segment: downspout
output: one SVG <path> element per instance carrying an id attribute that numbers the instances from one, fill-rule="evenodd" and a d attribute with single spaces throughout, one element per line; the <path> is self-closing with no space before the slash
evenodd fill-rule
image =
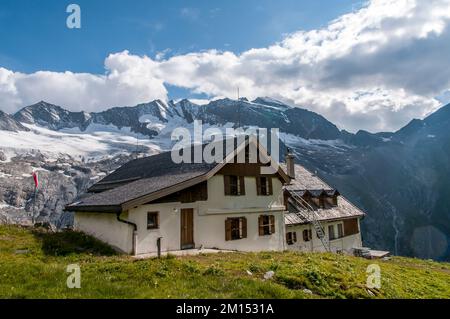
<path id="1" fill-rule="evenodd" d="M 117 218 L 117 221 L 133 226 L 132 245 L 132 255 L 136 255 L 137 251 L 137 225 L 134 223 L 127 220 L 121 219 L 120 216 L 121 213 L 120 212 L 116 214 Z"/>

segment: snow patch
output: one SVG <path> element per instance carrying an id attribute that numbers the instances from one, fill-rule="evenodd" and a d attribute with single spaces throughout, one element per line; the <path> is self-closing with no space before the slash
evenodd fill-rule
<path id="1" fill-rule="evenodd" d="M 138 134 L 132 133 L 129 128 L 123 128 L 119 129 L 112 125 L 91 124 L 84 132 L 78 128 L 64 129 L 59 131 L 55 131 L 33 124 L 22 124 L 31 130 L 18 132 L 4 131 L 0 131 L 0 148 L 10 150 L 7 152 L 8 160 L 19 154 L 23 154 L 40 152 L 51 159 L 65 158 L 72 157 L 87 158 L 88 161 L 95 161 L 107 158 L 109 154 L 128 153 L 132 152 L 136 150 L 136 138 L 139 138 L 139 145 L 148 147 L 151 153 L 159 152 L 160 146 L 146 136 Z"/>

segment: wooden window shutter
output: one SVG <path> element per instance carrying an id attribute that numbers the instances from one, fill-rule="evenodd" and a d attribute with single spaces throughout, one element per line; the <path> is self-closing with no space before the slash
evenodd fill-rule
<path id="1" fill-rule="evenodd" d="M 269 191 L 268 195 L 273 195 L 273 188 L 272 181 L 272 177 L 267 177 L 268 181 L 268 191 Z"/>
<path id="2" fill-rule="evenodd" d="M 245 177 L 243 176 L 239 176 L 240 190 L 240 194 L 238 195 L 245 195 Z"/>
<path id="3" fill-rule="evenodd" d="M 258 217 L 259 235 L 259 236 L 263 236 L 264 234 L 263 219 L 263 215 L 261 215 Z"/>
<path id="4" fill-rule="evenodd" d="M 257 195 L 261 195 L 261 180 L 259 176 L 257 176 L 256 179 L 256 185 L 257 191 Z"/>
<path id="5" fill-rule="evenodd" d="M 292 231 L 293 237 L 293 242 L 297 242 L 297 238 L 295 230 L 293 233 Z"/>
<path id="6" fill-rule="evenodd" d="M 230 180 L 230 176 L 226 175 L 224 175 L 224 187 L 225 195 L 231 195 Z"/>
<path id="7" fill-rule="evenodd" d="M 231 240 L 231 236 L 232 220 L 230 219 L 226 219 L 225 222 L 225 239 L 226 241 L 230 241 Z"/>
<path id="8" fill-rule="evenodd" d="M 275 233 L 275 216 L 273 215 L 268 216 L 270 217 L 270 232 L 271 234 Z"/>
<path id="9" fill-rule="evenodd" d="M 343 222 L 343 226 L 344 236 L 347 236 L 359 233 L 358 220 L 355 218 L 351 218 L 353 219 L 344 220 Z"/>
<path id="10" fill-rule="evenodd" d="M 247 238 L 247 219 L 244 217 L 241 218 L 242 227 L 242 231 L 241 238 Z"/>

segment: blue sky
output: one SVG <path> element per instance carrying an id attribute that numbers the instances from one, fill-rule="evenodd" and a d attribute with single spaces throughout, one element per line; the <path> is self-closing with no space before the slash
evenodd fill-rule
<path id="1" fill-rule="evenodd" d="M 364 129 L 374 132 L 400 129 L 413 118 L 423 118 L 450 100 L 450 0 L 367 0 L 363 1 L 341 0 L 302 1 L 298 0 L 187 0 L 153 1 L 83 0 L 63 1 L 1 0 L 0 5 L 0 109 L 12 113 L 25 106 L 44 100 L 71 110 L 99 111 L 113 106 L 134 105 L 156 99 L 194 98 L 199 99 L 235 98 L 238 86 L 242 96 L 252 99 L 259 96 L 267 96 L 320 113 L 341 128 L 353 131 Z M 66 8 L 71 2 L 81 6 L 81 29 L 66 28 Z"/>
<path id="2" fill-rule="evenodd" d="M 300 29 L 307 30 L 326 25 L 329 21 L 353 9 L 359 1 L 339 0 L 301 1 L 297 0 L 278 1 L 270 0 L 232 0 L 222 1 L 200 0 L 179 0 L 161 1 L 135 0 L 131 1 L 105 0 L 70 1 L 52 0 L 40 1 L 2 0 L 0 6 L 0 36 L 2 43 L 0 50 L 0 66 L 23 72 L 34 72 L 40 70 L 104 73 L 103 59 L 110 53 L 128 50 L 134 54 L 154 56 L 165 49 L 168 56 L 209 49 L 230 50 L 237 53 L 256 47 L 264 47 L 282 39 L 284 34 L 293 32 Z M 81 6 L 82 20 L 82 28 L 78 30 L 66 28 L 66 6 L 71 3 L 75 3 Z"/>

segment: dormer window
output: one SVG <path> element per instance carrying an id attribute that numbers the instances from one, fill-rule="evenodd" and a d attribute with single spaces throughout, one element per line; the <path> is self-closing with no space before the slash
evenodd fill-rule
<path id="1" fill-rule="evenodd" d="M 326 203 L 331 206 L 337 206 L 337 202 L 338 200 L 337 196 L 328 196 L 330 197 L 326 197 Z"/>

